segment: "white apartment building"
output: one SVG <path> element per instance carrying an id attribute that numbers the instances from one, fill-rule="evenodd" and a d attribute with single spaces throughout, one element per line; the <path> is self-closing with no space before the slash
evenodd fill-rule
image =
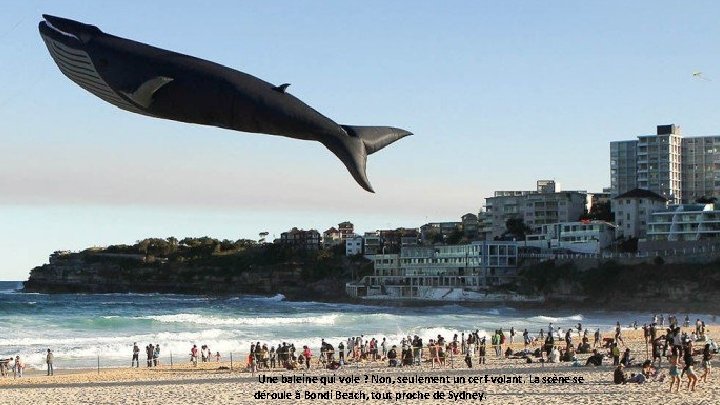
<path id="1" fill-rule="evenodd" d="M 615 214 L 616 234 L 616 238 L 634 238 L 645 239 L 651 214 L 665 209 L 667 200 L 663 197 L 651 191 L 639 189 L 635 189 L 614 197 L 611 201 L 611 212 Z"/>
<path id="2" fill-rule="evenodd" d="M 696 241 L 720 237 L 720 206 L 713 204 L 682 204 L 678 205 L 671 205 L 665 210 L 652 213 L 648 226 L 647 239 L 650 240 L 673 241 Z"/>
<path id="3" fill-rule="evenodd" d="M 540 192 L 550 188 L 546 181 L 541 180 L 538 185 L 538 191 L 496 191 L 494 197 L 486 198 L 485 215 L 491 218 L 492 226 L 490 238 L 500 237 L 506 231 L 506 221 L 511 218 L 522 218 L 525 224 L 536 233 L 541 225 L 563 222 L 569 222 L 576 221 L 584 212 L 586 208 L 586 192 L 576 191 Z"/>
<path id="4" fill-rule="evenodd" d="M 473 292 L 485 291 L 488 286 L 512 283 L 516 275 L 518 260 L 518 244 L 514 242 L 496 242 L 479 241 L 464 245 L 430 246 L 404 246 L 399 254 L 379 254 L 372 257 L 374 264 L 374 275 L 364 277 L 358 282 L 346 284 L 346 291 L 352 296 L 388 295 L 393 297 L 442 299 L 444 295 L 460 291 Z"/>
<path id="5" fill-rule="evenodd" d="M 682 176 L 684 199 L 685 203 L 693 203 L 702 197 L 720 197 L 720 136 L 707 136 L 703 137 L 684 138 L 682 144 Z"/>
<path id="6" fill-rule="evenodd" d="M 616 196 L 637 188 L 649 190 L 666 198 L 672 204 L 691 203 L 702 197 L 720 197 L 720 136 L 708 136 L 683 138 L 679 127 L 674 124 L 657 126 L 656 134 L 639 136 L 637 140 L 610 142 L 611 194 Z"/>
<path id="7" fill-rule="evenodd" d="M 363 237 L 358 235 L 348 235 L 345 240 L 345 248 L 346 256 L 350 256 L 355 255 L 362 254 L 363 250 Z"/>
<path id="8" fill-rule="evenodd" d="M 587 253 L 596 254 L 612 245 L 615 238 L 615 225 L 604 221 L 577 221 L 575 222 L 570 222 L 542 225 L 540 228 L 540 233 L 526 236 L 526 245 L 538 247 L 543 250 L 565 250 L 576 253 Z"/>

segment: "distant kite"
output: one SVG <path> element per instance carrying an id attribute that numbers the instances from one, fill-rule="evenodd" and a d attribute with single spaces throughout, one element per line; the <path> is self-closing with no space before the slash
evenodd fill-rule
<path id="1" fill-rule="evenodd" d="M 287 92 L 288 83 L 277 86 L 245 73 L 234 70 L 213 62 L 161 49 L 104 33 L 95 26 L 53 16 L 43 15 L 44 21 L 39 22 L 39 31 L 52 57 L 63 74 L 92 94 L 124 110 L 153 117 L 214 126 L 240 131 L 275 135 L 320 142 L 340 159 L 357 182 L 367 191 L 374 192 L 366 175 L 366 157 L 391 143 L 412 134 L 405 130 L 383 126 L 363 126 L 341 125 L 326 117 Z"/>
<path id="2" fill-rule="evenodd" d="M 698 79 L 706 81 L 710 81 L 712 80 L 704 76 L 703 72 L 699 71 L 696 71 L 692 73 L 692 77 L 696 79 Z"/>

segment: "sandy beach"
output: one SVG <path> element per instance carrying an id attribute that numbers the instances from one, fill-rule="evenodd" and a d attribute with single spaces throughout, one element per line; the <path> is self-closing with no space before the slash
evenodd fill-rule
<path id="1" fill-rule="evenodd" d="M 353 403 L 400 403 L 417 404 L 485 402 L 498 404 L 542 403 L 605 404 L 632 403 L 720 403 L 720 386 L 716 372 L 710 375 L 708 382 L 699 382 L 695 392 L 687 392 L 684 386 L 688 378 L 683 378 L 683 387 L 679 393 L 668 393 L 669 381 L 614 385 L 612 359 L 606 359 L 601 367 L 572 367 L 571 363 L 529 364 L 521 359 L 498 359 L 493 355 L 487 357 L 487 364 L 468 369 L 460 357 L 456 357 L 444 367 L 432 367 L 429 361 L 421 366 L 389 368 L 384 361 L 352 363 L 337 370 L 316 369 L 314 361 L 310 370 L 282 370 L 262 371 L 254 375 L 237 369 L 237 363 L 232 371 L 218 367 L 230 367 L 229 363 L 199 363 L 197 369 L 189 364 L 152 368 L 120 368 L 93 370 L 58 370 L 55 376 L 47 377 L 44 370 L 31 370 L 22 378 L 0 378 L 0 393 L 4 402 L 15 404 L 129 404 L 159 403 L 172 404 L 199 403 Z M 645 359 L 645 345 L 641 330 L 623 330 L 624 337 L 635 358 L 641 361 Z M 716 338 L 717 326 L 708 326 L 710 338 Z M 668 374 L 667 362 L 663 361 L 661 373 Z M 588 355 L 577 355 L 583 365 Z M 515 342 L 513 349 L 522 349 L 523 344 Z M 640 369 L 631 367 L 625 371 L 638 373 Z M 603 337 L 611 337 L 611 332 L 605 332 Z M 702 368 L 695 368 L 702 375 Z"/>

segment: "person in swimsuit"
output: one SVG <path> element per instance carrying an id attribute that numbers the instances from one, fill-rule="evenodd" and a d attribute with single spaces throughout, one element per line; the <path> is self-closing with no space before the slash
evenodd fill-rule
<path id="1" fill-rule="evenodd" d="M 688 378 L 688 386 L 687 384 L 688 390 L 694 391 L 698 378 L 694 370 L 693 366 L 694 362 L 692 354 L 692 349 L 689 345 L 685 351 L 683 359 L 685 366 L 683 371 L 687 374 Z"/>
<path id="2" fill-rule="evenodd" d="M 704 369 L 704 374 L 699 378 L 706 382 L 708 374 L 710 374 L 712 354 L 710 348 L 710 344 L 706 344 L 704 347 L 703 352 L 702 365 Z"/>
<path id="3" fill-rule="evenodd" d="M 673 386 L 677 381 L 676 392 L 678 392 L 680 384 L 680 373 L 678 369 L 678 357 L 677 352 L 674 347 L 671 352 L 670 359 L 669 358 L 670 364 L 669 374 L 671 378 L 670 388 L 669 392 L 673 392 L 671 391 Z"/>

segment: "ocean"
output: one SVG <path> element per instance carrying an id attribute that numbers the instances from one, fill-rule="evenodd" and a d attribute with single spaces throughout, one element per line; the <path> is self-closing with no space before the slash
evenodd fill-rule
<path id="1" fill-rule="evenodd" d="M 581 324 L 592 332 L 597 328 L 609 332 L 618 320 L 625 327 L 636 320 L 640 325 L 650 320 L 651 314 L 628 312 L 585 312 L 542 309 L 518 309 L 501 306 L 483 307 L 449 304 L 419 307 L 345 304 L 289 301 L 281 295 L 266 297 L 253 296 L 217 297 L 158 294 L 53 294 L 19 293 L 22 282 L 0 282 L 0 359 L 20 355 L 29 367 L 44 368 L 44 355 L 49 347 L 54 351 L 56 368 L 95 368 L 99 361 L 101 367 L 130 366 L 134 341 L 141 347 L 141 362 L 145 346 L 151 343 L 161 346 L 161 362 L 169 363 L 171 354 L 175 363 L 188 362 L 191 345 L 208 345 L 213 353 L 220 352 L 223 361 L 229 360 L 231 352 L 236 361 L 257 341 L 274 345 L 284 342 L 294 343 L 297 348 L 307 344 L 318 354 L 322 338 L 334 345 L 352 336 L 386 338 L 392 344 L 398 344 L 403 336 L 418 334 L 425 342 L 439 334 L 450 340 L 453 335 L 478 329 L 481 335 L 502 328 L 507 331 L 512 325 L 518 332 L 517 341 L 521 341 L 522 330 L 526 327 L 533 336 L 542 328 L 547 332 L 549 322 L 563 329 Z M 709 319 L 708 315 L 691 314 L 690 318 Z"/>

